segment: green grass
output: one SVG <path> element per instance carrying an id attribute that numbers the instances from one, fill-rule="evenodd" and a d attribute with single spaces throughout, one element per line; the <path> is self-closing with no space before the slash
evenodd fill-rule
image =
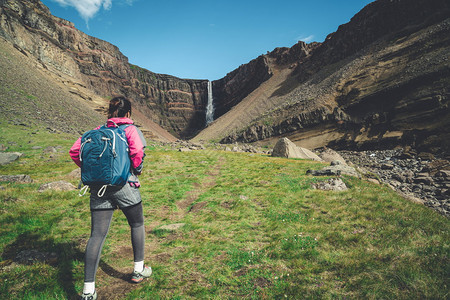
<path id="1" fill-rule="evenodd" d="M 307 169 L 321 167 L 320 163 L 304 160 L 291 160 L 260 155 L 207 150 L 188 152 L 166 150 L 155 144 L 147 150 L 145 172 L 141 177 L 146 230 L 146 260 L 154 270 L 152 277 L 138 286 L 123 281 L 132 268 L 132 255 L 128 225 L 122 213 L 117 210 L 104 247 L 96 282 L 100 296 L 110 293 L 132 299 L 340 299 L 348 298 L 379 299 L 448 299 L 449 257 L 449 220 L 427 208 L 403 199 L 388 188 L 350 177 L 342 177 L 350 190 L 342 192 L 321 191 L 310 188 L 312 182 L 325 179 L 305 175 Z M 44 129 L 1 124 L 0 143 L 9 147 L 8 151 L 24 152 L 24 156 L 12 164 L 0 167 L 0 174 L 29 174 L 34 180 L 31 184 L 1 183 L 0 194 L 0 298 L 39 299 L 73 299 L 82 289 L 84 250 L 90 231 L 89 197 L 78 197 L 77 192 L 37 192 L 40 184 L 63 179 L 77 185 L 78 179 L 68 175 L 76 168 L 67 154 L 76 136 L 49 133 Z M 58 261 L 26 264 L 16 261 L 17 253 L 31 249 L 58 254 Z M 172 231 L 159 229 L 163 224 L 186 223 L 180 230 Z M 60 145 L 62 151 L 57 153 L 43 153 L 46 147 Z"/>

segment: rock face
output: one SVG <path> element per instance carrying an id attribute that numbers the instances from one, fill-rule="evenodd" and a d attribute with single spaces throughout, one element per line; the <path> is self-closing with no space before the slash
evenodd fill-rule
<path id="1" fill-rule="evenodd" d="M 252 92 L 273 75 L 273 68 L 278 68 L 278 66 L 288 66 L 293 69 L 297 62 L 309 56 L 321 43 L 315 43 L 307 44 L 304 42 L 300 41 L 291 48 L 283 47 L 277 48 L 265 55 L 262 55 L 246 64 L 244 64 L 235 70 L 229 73 L 223 78 L 213 82 L 213 93 L 215 109 L 215 118 L 218 118 L 228 111 Z"/>
<path id="2" fill-rule="evenodd" d="M 272 152 L 272 156 L 274 157 L 297 158 L 314 160 L 319 161 L 323 160 L 311 151 L 305 148 L 299 147 L 292 142 L 286 138 L 281 138 L 277 143 L 274 148 Z"/>
<path id="3" fill-rule="evenodd" d="M 447 153 L 450 148 L 450 114 L 448 109 L 450 76 L 450 61 L 447 56 L 450 51 L 450 2 L 443 0 L 378 0 L 368 5 L 348 23 L 341 26 L 321 44 L 307 45 L 298 44 L 291 48 L 279 48 L 267 55 L 273 75 L 287 68 L 293 68 L 291 75 L 272 91 L 262 85 L 254 90 L 259 95 L 270 94 L 266 102 L 273 102 L 272 107 L 255 113 L 245 126 L 237 127 L 222 133 L 222 143 L 266 141 L 270 142 L 282 135 L 294 141 L 309 142 L 309 148 L 328 146 L 335 149 L 384 149 L 399 145 L 410 145 L 421 151 L 436 153 Z M 302 55 L 296 53 L 300 48 Z"/>
<path id="4" fill-rule="evenodd" d="M 138 110 L 142 111 L 148 118 L 177 136 L 185 138 L 191 136 L 203 127 L 205 123 L 205 109 L 207 102 L 207 80 L 182 79 L 167 75 L 157 74 L 130 64 L 127 58 L 121 53 L 117 47 L 109 43 L 87 35 L 77 30 L 71 22 L 52 16 L 47 7 L 38 0 L 0 0 L 0 36 L 10 42 L 25 55 L 34 57 L 47 69 L 55 73 L 64 75 L 73 85 L 72 93 L 89 100 L 83 93 L 81 87 L 86 88 L 105 98 L 117 94 L 124 95 L 134 102 Z"/>
<path id="5" fill-rule="evenodd" d="M 215 110 L 214 118 L 216 119 L 228 111 L 259 86 L 265 81 L 272 76 L 272 71 L 268 63 L 267 57 L 263 56 L 260 56 L 247 64 L 242 65 L 237 69 L 228 74 L 223 78 L 213 82 L 213 94 Z"/>

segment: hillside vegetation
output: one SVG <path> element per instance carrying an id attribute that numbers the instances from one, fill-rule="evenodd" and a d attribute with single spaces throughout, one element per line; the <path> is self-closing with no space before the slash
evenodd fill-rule
<path id="1" fill-rule="evenodd" d="M 264 299 L 334 298 L 443 299 L 448 298 L 449 220 L 426 207 L 405 200 L 388 188 L 346 176 L 342 178 L 350 189 L 342 192 L 323 191 L 311 189 L 311 183 L 327 179 L 304 174 L 308 169 L 321 167 L 321 163 L 304 160 L 273 158 L 265 155 L 209 150 L 178 152 L 153 143 L 147 150 L 145 171 L 141 178 L 146 230 L 146 261 L 154 268 L 154 276 L 137 287 L 128 282 L 132 266 L 132 251 L 129 239 L 129 227 L 122 213 L 117 211 L 104 248 L 97 279 L 98 293 L 104 299 L 124 298 L 165 299 L 227 299 L 231 298 Z M 0 298 L 39 299 L 73 299 L 82 290 L 84 249 L 90 233 L 90 216 L 87 196 L 79 198 L 76 192 L 37 191 L 42 184 L 60 180 L 78 184 L 78 177 L 70 174 L 76 168 L 67 153 L 77 135 L 50 133 L 37 127 L 14 126 L 1 121 L 0 144 L 7 145 L 9 151 L 21 151 L 25 156 L 12 164 L 0 167 L 0 174 L 29 174 L 33 183 L 2 182 L 0 189 L 0 283 Z M 51 258 L 23 260 L 33 251 Z M 47 153 L 43 150 L 49 146 L 61 146 L 59 153 Z M 162 225 L 185 224 L 179 229 L 164 229 Z"/>
<path id="2" fill-rule="evenodd" d="M 149 139 L 143 174 L 141 178 L 146 231 L 146 261 L 154 270 L 153 276 L 138 286 L 128 282 L 133 265 L 128 223 L 122 213 L 117 211 L 104 247 L 96 282 L 100 299 L 341 299 L 347 298 L 380 299 L 448 299 L 450 225 L 446 217 L 427 207 L 403 199 L 389 187 L 346 176 L 340 177 L 350 189 L 339 192 L 315 190 L 311 184 L 331 178 L 306 175 L 306 170 L 324 167 L 322 163 L 305 160 L 276 158 L 267 155 L 220 151 L 207 144 L 204 150 L 184 152 L 176 151 L 155 140 L 172 141 L 177 139 L 148 118 L 148 110 L 134 110 L 133 116 Z M 19 160 L 7 165 L 0 165 L 0 175 L 29 175 L 33 181 L 29 183 L 0 181 L 0 299 L 76 299 L 83 287 L 84 252 L 90 233 L 89 196 L 79 197 L 77 189 L 69 191 L 39 190 L 43 184 L 62 180 L 78 186 L 79 174 L 67 152 L 79 134 L 106 121 L 103 114 L 110 92 L 127 91 L 136 96 L 134 87 L 125 84 L 140 84 L 123 75 L 114 77 L 91 62 L 119 51 L 107 42 L 99 44 L 105 51 L 89 48 L 70 57 L 85 57 L 79 63 L 91 67 L 83 69 L 110 75 L 94 78 L 91 85 L 109 78 L 108 85 L 99 85 L 108 96 L 102 97 L 87 84 L 51 69 L 71 62 L 58 54 L 62 47 L 49 47 L 46 59 L 58 59 L 47 65 L 33 54 L 38 42 L 46 44 L 46 32 L 21 24 L 36 14 L 50 25 L 42 29 L 59 28 L 61 34 L 75 32 L 68 22 L 53 23 L 52 18 L 34 6 L 38 1 L 17 1 L 0 1 L 11 6 L 17 2 L 24 7 L 22 16 L 12 9 L 3 10 L 11 18 L 1 24 L 11 24 L 15 19 L 14 42 L 0 39 L 0 151 L 24 153 Z M 235 112 L 241 107 L 245 113 L 270 111 L 282 104 L 281 97 L 269 97 L 275 92 L 296 92 L 280 89 L 296 69 L 273 69 L 273 76 L 241 102 L 205 131 L 204 140 L 218 140 L 223 136 L 209 135 L 214 127 L 229 131 L 235 123 L 245 127 L 249 120 Z M 185 92 L 171 90 L 178 85 L 187 90 L 190 86 L 169 76 L 154 76 L 162 87 L 154 91 L 150 88 L 146 93 L 156 92 L 156 99 L 168 99 L 167 106 Z M 179 125 L 184 116 L 181 102 L 176 102 L 180 107 L 171 108 L 173 119 L 162 121 Z M 203 106 L 206 80 L 193 92 L 198 108 Z M 110 62 L 111 71 L 129 63 L 124 59 Z M 266 113 L 262 128 L 274 127 L 275 121 Z M 447 91 L 444 87 L 440 104 L 447 104 Z M 439 32 L 450 28 L 447 21 Z M 79 33 L 80 41 L 89 37 Z M 132 72 L 142 72 L 137 66 Z"/>

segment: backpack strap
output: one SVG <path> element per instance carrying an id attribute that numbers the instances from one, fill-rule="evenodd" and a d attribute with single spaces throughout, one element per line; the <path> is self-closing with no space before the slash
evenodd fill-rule
<path id="1" fill-rule="evenodd" d="M 124 130 L 128 127 L 134 124 L 123 124 L 118 126 L 116 126 L 122 129 L 123 130 Z M 118 125 L 115 123 L 114 123 L 114 124 Z"/>
<path id="2" fill-rule="evenodd" d="M 102 126 L 104 127 L 108 127 L 108 123 L 110 122 L 114 124 L 115 127 L 120 127 L 118 124 L 111 120 L 109 120 Z"/>

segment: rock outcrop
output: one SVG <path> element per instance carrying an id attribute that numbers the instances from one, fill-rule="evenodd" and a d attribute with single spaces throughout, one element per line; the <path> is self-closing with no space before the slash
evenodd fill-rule
<path id="1" fill-rule="evenodd" d="M 323 176 L 346 175 L 361 178 L 361 176 L 356 169 L 352 167 L 345 164 L 342 164 L 341 161 L 332 161 L 329 166 L 323 168 L 319 170 L 308 170 L 306 174 L 310 174 L 314 176 Z"/>
<path id="2" fill-rule="evenodd" d="M 315 49 L 319 47 L 322 43 L 315 42 L 308 44 L 302 41 L 300 41 L 290 48 L 286 47 L 282 47 L 276 48 L 271 52 L 267 53 L 267 57 L 274 58 L 277 65 L 284 66 L 288 65 L 290 69 L 296 67 L 298 62 L 300 62 L 305 59 L 314 52 Z"/>
<path id="3" fill-rule="evenodd" d="M 345 183 L 339 178 L 332 178 L 325 181 L 320 181 L 316 182 L 311 185 L 313 189 L 316 189 L 328 191 L 344 191 L 348 190 L 348 189 Z"/>

